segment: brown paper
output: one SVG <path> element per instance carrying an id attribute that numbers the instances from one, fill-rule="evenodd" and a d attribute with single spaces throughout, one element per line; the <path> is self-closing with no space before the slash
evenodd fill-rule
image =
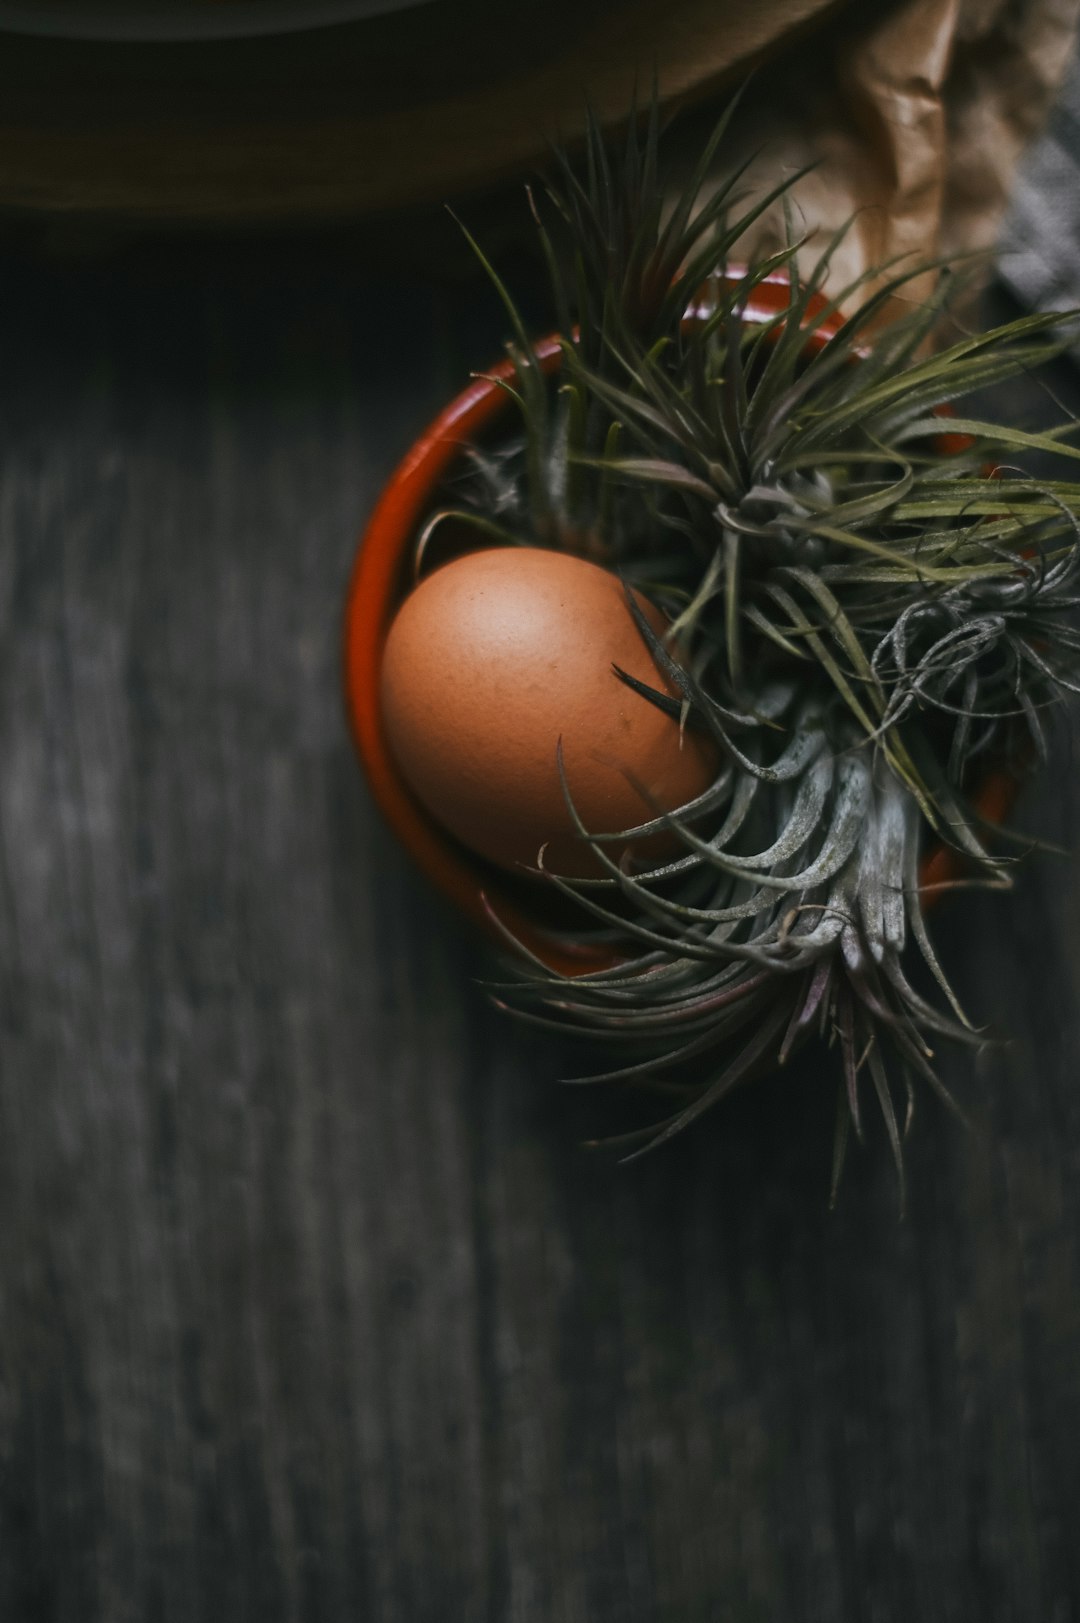
<path id="1" fill-rule="evenodd" d="M 989 248 L 995 241 L 1019 156 L 1045 115 L 1074 48 L 1080 4 L 1075 0 L 907 0 L 888 7 L 850 7 L 803 50 L 782 55 L 764 75 L 738 132 L 742 149 L 761 148 L 753 173 L 760 187 L 810 161 L 817 167 L 794 186 L 796 228 L 807 237 L 806 258 L 814 257 L 846 219 L 853 222 L 829 279 L 834 288 L 870 267 L 907 254 L 919 260 Z M 755 231 L 747 250 L 775 246 L 783 230 L 777 211 Z"/>

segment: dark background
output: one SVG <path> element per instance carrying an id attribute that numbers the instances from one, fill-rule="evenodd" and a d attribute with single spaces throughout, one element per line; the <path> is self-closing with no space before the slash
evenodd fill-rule
<path id="1" fill-rule="evenodd" d="M 923 1095 L 909 1148 L 906 1221 L 882 1133 L 852 1160 L 835 1214 L 826 1212 L 835 1079 L 817 1057 L 733 1100 L 689 1136 L 630 1168 L 581 1148 L 584 1138 L 625 1124 L 611 1101 L 555 1086 L 569 1056 L 490 1011 L 475 983 L 489 968 L 482 950 L 415 876 L 371 807 L 346 731 L 339 686 L 341 606 L 358 531 L 382 482 L 428 417 L 499 346 L 501 315 L 483 284 L 442 276 L 438 228 L 429 262 L 408 272 L 328 239 L 108 246 L 8 245 L 0 310 L 0 1617 L 13 1623 L 182 1623 L 285 1619 L 548 1623 L 1070 1620 L 1080 1618 L 1080 1093 L 1080 866 L 1072 750 L 1024 796 L 1017 825 L 1071 853 L 1031 859 L 1016 895 L 963 898 L 942 909 L 935 930 L 967 1005 L 1009 1044 L 939 1059 L 975 1124 L 967 1134 Z M 1063 362 L 1055 386 L 1075 401 L 1077 380 Z"/>

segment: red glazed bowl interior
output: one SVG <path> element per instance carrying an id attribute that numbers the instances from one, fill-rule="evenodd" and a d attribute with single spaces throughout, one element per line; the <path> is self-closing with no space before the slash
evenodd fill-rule
<path id="1" fill-rule="evenodd" d="M 498 938 L 500 921 L 526 948 L 559 974 L 579 974 L 618 962 L 609 949 L 585 948 L 559 935 L 544 919 L 545 896 L 538 882 L 513 880 L 466 850 L 434 821 L 414 798 L 395 766 L 384 730 L 379 699 L 379 679 L 384 646 L 394 614 L 411 586 L 413 549 L 422 522 L 434 506 L 439 484 L 466 447 L 507 408 L 509 397 L 499 384 L 513 378 L 512 363 L 504 359 L 450 402 L 417 441 L 389 479 L 360 541 L 347 598 L 344 634 L 344 683 L 347 708 L 355 741 L 375 802 L 422 871 L 470 919 Z M 777 271 L 756 286 L 743 311 L 744 323 L 760 325 L 772 320 L 789 302 L 789 285 L 785 273 Z M 938 887 L 955 876 L 955 853 L 944 846 L 931 853 L 923 868 L 924 883 Z M 1011 780 L 996 778 L 985 786 L 986 814 L 996 821 L 1007 811 Z M 840 329 L 843 320 L 833 312 L 807 336 L 807 353 L 818 353 Z M 563 358 L 559 338 L 553 335 L 536 343 L 535 352 L 545 372 L 556 372 Z M 807 310 L 811 320 L 821 313 L 826 301 L 819 296 Z M 742 272 L 731 270 L 730 280 L 740 280 Z"/>

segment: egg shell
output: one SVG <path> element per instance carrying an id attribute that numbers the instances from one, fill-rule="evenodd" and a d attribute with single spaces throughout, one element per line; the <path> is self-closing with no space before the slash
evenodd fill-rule
<path id="1" fill-rule="evenodd" d="M 542 846 L 546 869 L 577 877 L 597 871 L 596 859 L 575 831 L 560 782 L 556 752 L 561 738 L 567 786 L 584 825 L 592 833 L 616 833 L 652 819 L 656 806 L 675 811 L 700 794 L 716 776 L 716 756 L 710 741 L 690 731 L 619 679 L 613 665 L 660 691 L 676 694 L 660 674 L 630 612 L 622 583 L 615 575 L 579 557 L 533 546 L 472 551 L 435 570 L 406 598 L 391 626 L 382 661 L 380 698 L 387 741 L 404 779 L 427 811 L 472 851 L 507 868 L 535 867 Z M 660 634 L 668 625 L 662 611 L 635 594 L 651 625 Z M 644 857 L 655 862 L 661 853 L 651 841 Z"/>

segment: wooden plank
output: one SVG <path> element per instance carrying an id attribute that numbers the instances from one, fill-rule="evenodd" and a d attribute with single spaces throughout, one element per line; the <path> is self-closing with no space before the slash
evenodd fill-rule
<path id="1" fill-rule="evenodd" d="M 901 1225 L 885 1143 L 856 1158 L 837 1214 L 826 1214 L 833 1078 L 814 1059 L 744 1095 L 664 1153 L 624 1170 L 579 1149 L 613 1105 L 553 1086 L 572 1056 L 498 1019 L 475 987 L 487 961 L 415 878 L 372 812 L 350 750 L 338 690 L 338 620 L 356 532 L 381 480 L 435 404 L 498 344 L 499 317 L 485 288 L 382 283 L 331 256 L 303 262 L 271 245 L 101 263 L 12 263 L 5 280 L 0 519 L 0 1617 L 111 1623 L 233 1618 L 623 1622 L 627 1620 L 1038 1620 L 1076 1617 L 1080 1310 L 1079 865 L 1074 857 L 1032 859 L 1015 898 L 984 897 L 942 916 L 939 934 L 967 1002 L 1013 1045 L 942 1062 L 977 1126 L 966 1136 L 923 1099 L 910 1152 L 910 1213 Z M 1073 844 L 1080 806 L 1070 758 L 1020 813 L 1031 835 Z"/>

